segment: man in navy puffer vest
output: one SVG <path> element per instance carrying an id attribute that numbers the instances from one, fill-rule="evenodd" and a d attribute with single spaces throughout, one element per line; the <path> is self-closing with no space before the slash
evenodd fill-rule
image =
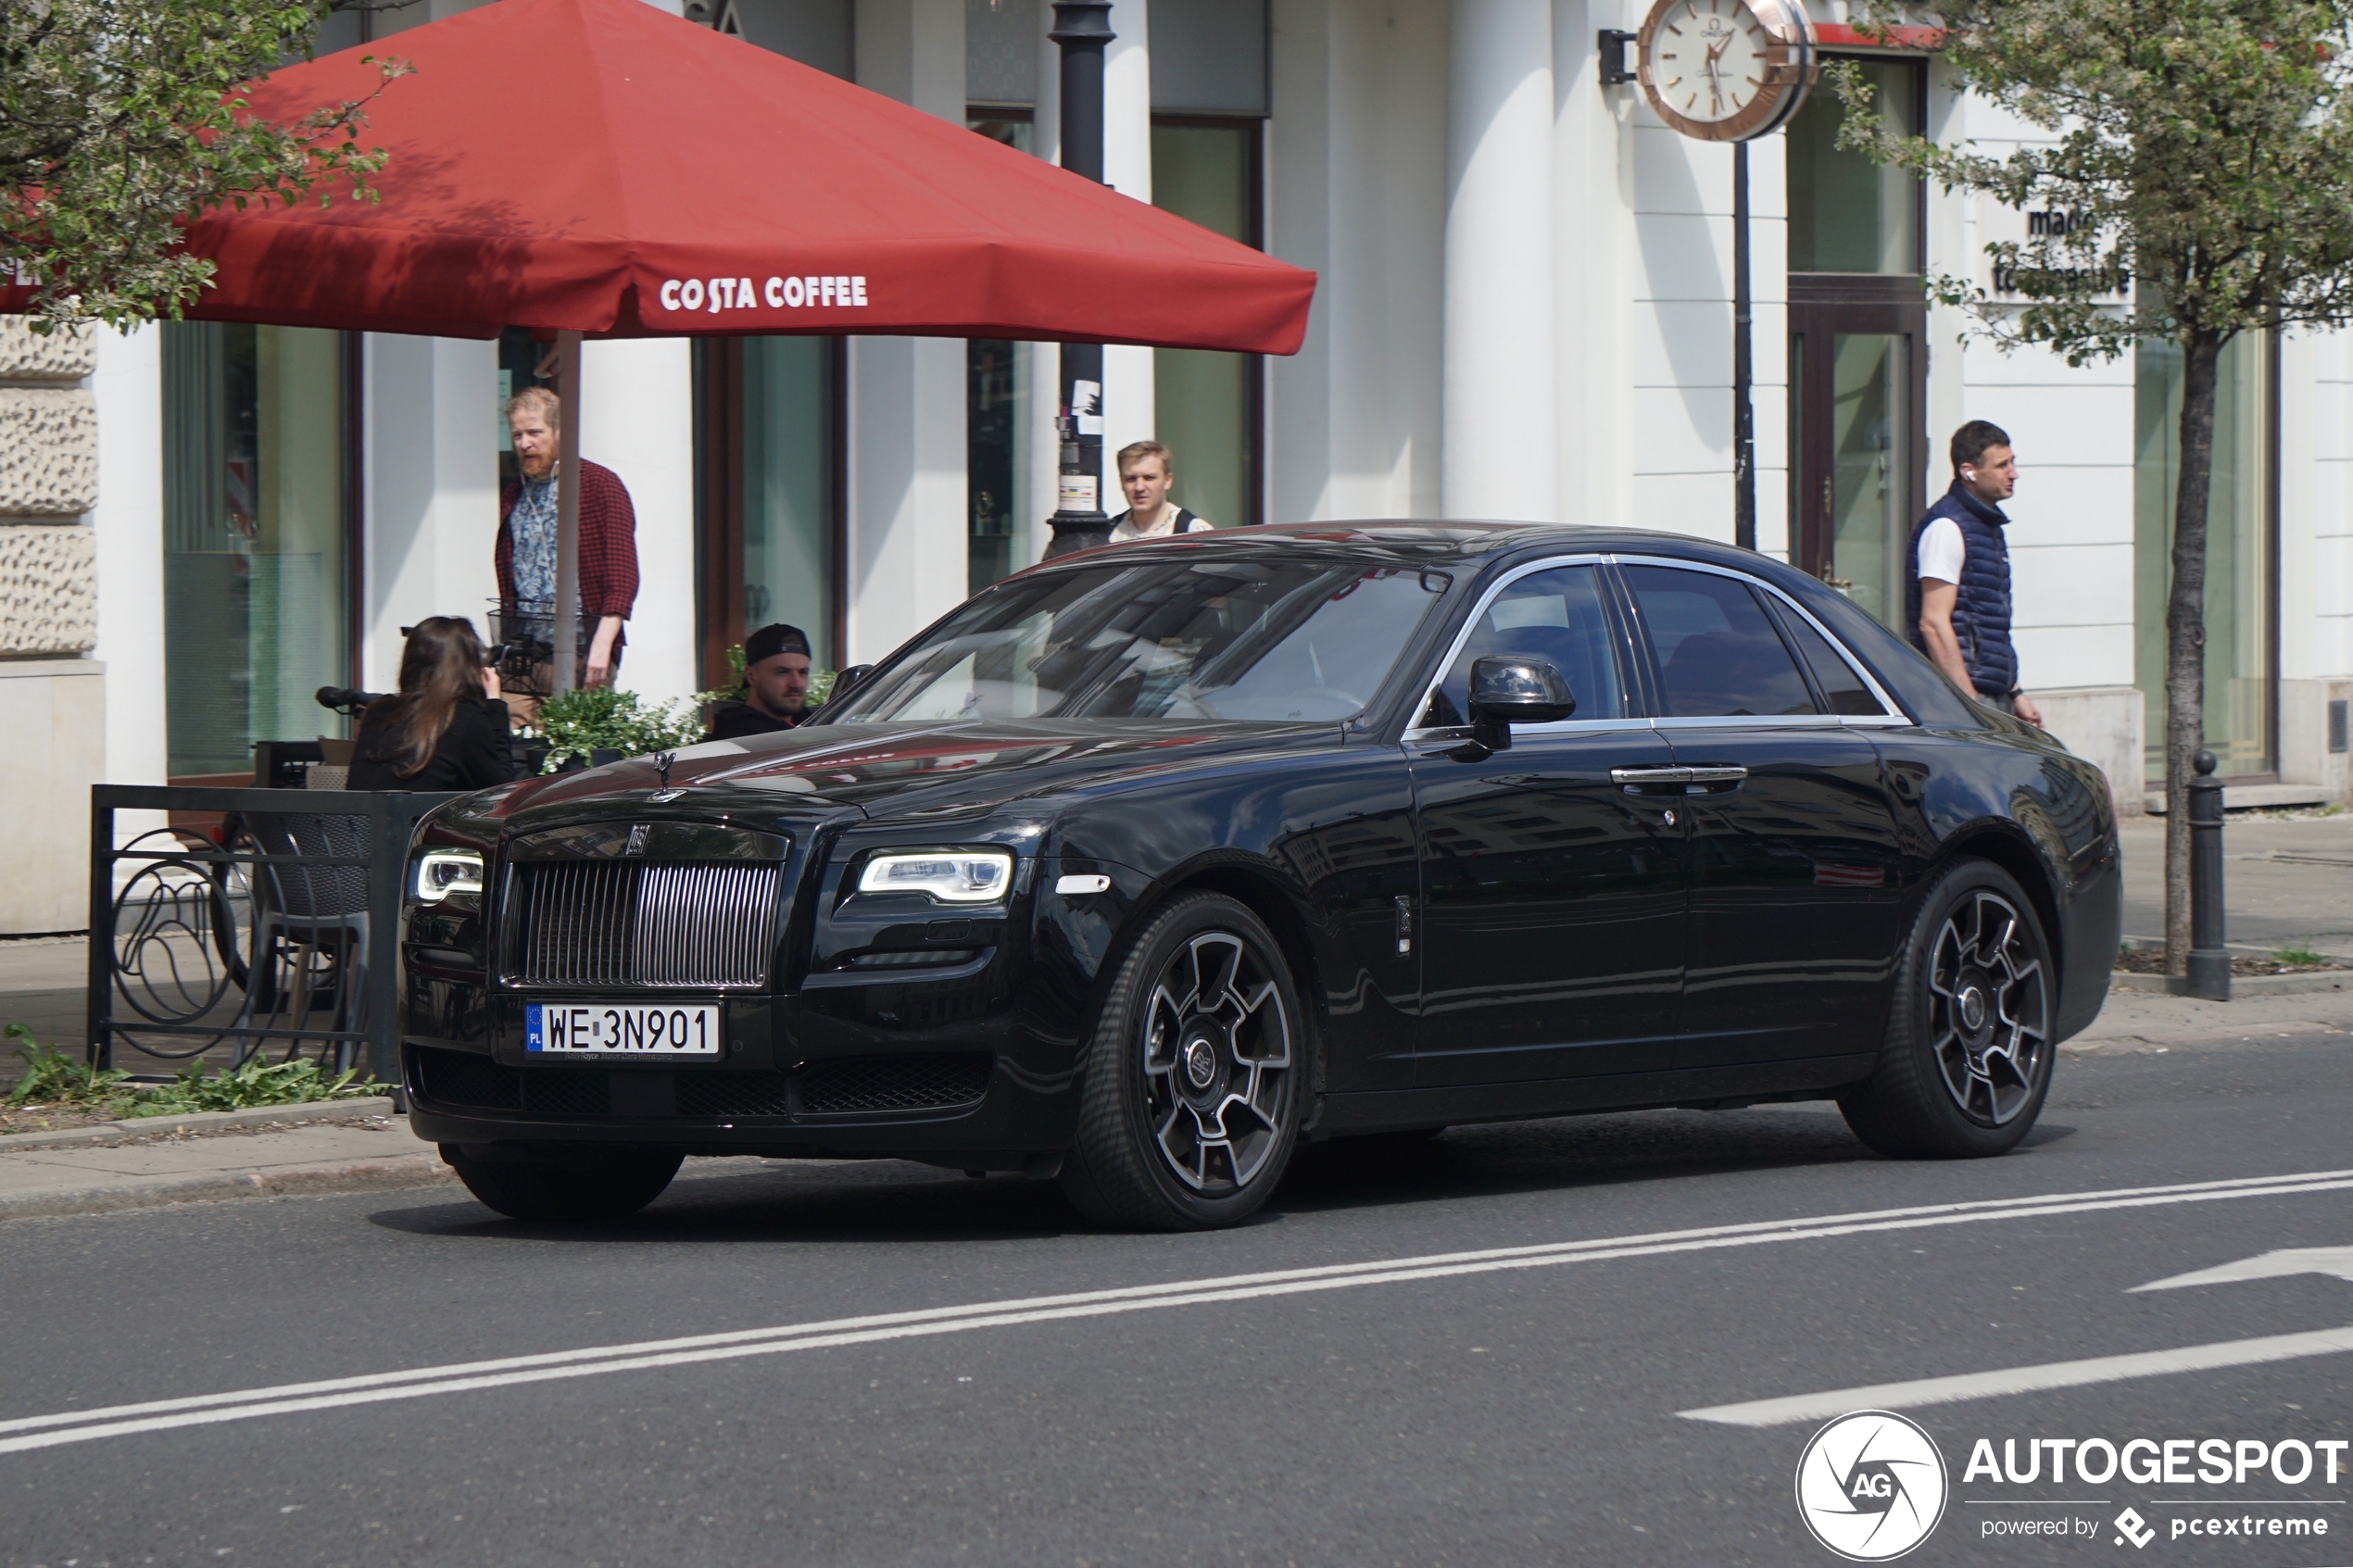
<path id="1" fill-rule="evenodd" d="M 1954 433 L 1950 450 L 1956 476 L 1945 495 L 1928 510 L 1912 531 L 1906 619 L 1913 643 L 1960 687 L 1986 704 L 2039 725 L 2043 716 L 2020 687 L 2018 659 L 2011 639 L 2010 571 L 2005 532 L 2008 520 L 1998 504 L 2014 494 L 2017 464 L 2007 433 L 1986 420 L 1971 420 Z"/>

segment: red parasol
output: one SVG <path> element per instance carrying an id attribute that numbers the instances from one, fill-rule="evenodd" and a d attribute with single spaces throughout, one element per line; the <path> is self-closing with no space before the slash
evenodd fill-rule
<path id="1" fill-rule="evenodd" d="M 219 210 L 190 226 L 187 248 L 219 263 L 214 284 L 189 314 L 199 319 L 481 338 L 512 326 L 614 336 L 751 333 L 897 334 L 1121 343 L 1290 354 L 1302 341 L 1315 276 L 926 113 L 635 0 L 509 0 L 276 72 L 250 94 L 255 112 L 282 121 L 373 91 L 380 76 L 362 55 L 396 55 L 417 67 L 375 101 L 360 141 L 389 152 L 378 202 Z"/>
<path id="2" fill-rule="evenodd" d="M 282 122 L 375 91 L 381 73 L 363 55 L 396 55 L 416 67 L 371 107 L 361 144 L 389 152 L 377 201 L 218 210 L 189 225 L 186 248 L 218 263 L 214 283 L 186 314 L 197 319 L 483 339 L 517 325 L 557 338 L 568 415 L 560 424 L 562 472 L 577 473 L 581 335 L 887 334 L 1090 342 L 1290 354 L 1302 340 L 1315 276 L 951 123 L 635 0 L 505 0 L 274 73 L 249 94 L 254 112 Z M 573 684 L 578 487 L 561 486 L 555 659 L 558 689 Z M 22 310 L 31 290 L 0 287 L 0 310 Z"/>

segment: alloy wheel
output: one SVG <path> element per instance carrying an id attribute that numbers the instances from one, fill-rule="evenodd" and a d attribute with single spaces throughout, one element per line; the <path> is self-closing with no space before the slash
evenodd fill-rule
<path id="1" fill-rule="evenodd" d="M 2037 1085 L 2049 1062 L 2050 1038 L 2047 970 L 2018 909 L 1999 894 L 1979 888 L 1969 893 L 1947 915 L 1935 941 L 1930 972 L 1930 1042 L 1945 1087 L 1962 1112 L 1982 1126 L 2005 1125 L 2033 1103 Z"/>
<path id="2" fill-rule="evenodd" d="M 1153 986 L 1142 1024 L 1142 1091 L 1149 1136 L 1170 1172 L 1189 1189 L 1205 1196 L 1223 1196 L 1249 1185 L 1277 1152 L 1291 1087 L 1292 1028 L 1271 962 L 1245 936 L 1213 929 L 1194 935 L 1168 960 Z"/>

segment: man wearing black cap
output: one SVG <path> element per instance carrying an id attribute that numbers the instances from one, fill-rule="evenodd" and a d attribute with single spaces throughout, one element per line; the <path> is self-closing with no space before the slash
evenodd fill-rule
<path id="1" fill-rule="evenodd" d="M 748 701 L 717 705 L 708 740 L 742 738 L 797 728 L 814 714 L 808 702 L 812 663 L 810 643 L 800 628 L 774 622 L 758 629 L 746 641 L 745 682 Z"/>

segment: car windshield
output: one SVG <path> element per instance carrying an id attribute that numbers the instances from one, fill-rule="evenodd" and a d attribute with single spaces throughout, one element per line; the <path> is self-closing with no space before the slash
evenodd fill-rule
<path id="1" fill-rule="evenodd" d="M 1175 721 L 1346 721 L 1364 709 L 1450 580 L 1443 573 L 1322 559 L 1217 561 L 1156 557 L 1019 578 L 981 593 L 923 639 L 878 669 L 830 717 L 833 722 L 972 719 L 1088 718 Z"/>

